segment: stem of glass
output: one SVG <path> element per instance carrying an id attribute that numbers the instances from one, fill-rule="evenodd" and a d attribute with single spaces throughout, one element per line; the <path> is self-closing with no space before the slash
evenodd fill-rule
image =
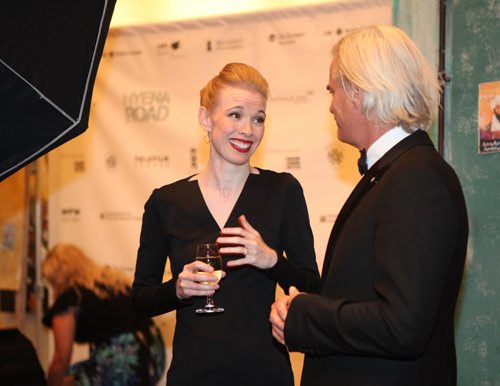
<path id="1" fill-rule="evenodd" d="M 213 298 L 213 295 L 207 295 L 206 300 L 205 308 L 214 308 L 215 306 Z"/>

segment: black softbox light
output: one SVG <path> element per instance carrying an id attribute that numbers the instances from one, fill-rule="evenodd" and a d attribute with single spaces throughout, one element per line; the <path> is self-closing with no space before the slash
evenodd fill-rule
<path id="1" fill-rule="evenodd" d="M 1 0 L 0 5 L 0 181 L 47 152 L 82 133 L 87 129 L 91 97 L 96 74 L 116 0 Z"/>

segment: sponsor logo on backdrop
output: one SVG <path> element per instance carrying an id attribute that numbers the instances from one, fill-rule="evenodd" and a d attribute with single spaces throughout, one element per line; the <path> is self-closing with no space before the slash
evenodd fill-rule
<path id="1" fill-rule="evenodd" d="M 305 104 L 309 102 L 311 97 L 316 93 L 312 90 L 306 90 L 302 93 L 298 93 L 293 95 L 281 95 L 271 96 L 271 101 L 274 103 L 284 103 L 301 104 Z"/>
<path id="2" fill-rule="evenodd" d="M 165 155 L 134 155 L 134 166 L 140 168 L 164 168 L 169 167 L 169 156 Z"/>
<path id="3" fill-rule="evenodd" d="M 198 167 L 198 156 L 197 149 L 195 148 L 191 148 L 190 151 L 190 160 L 191 166 L 193 169 L 197 169 Z"/>
<path id="4" fill-rule="evenodd" d="M 281 32 L 279 33 L 272 33 L 268 36 L 268 40 L 272 43 L 283 45 L 295 44 L 300 39 L 306 36 L 304 32 Z"/>
<path id="5" fill-rule="evenodd" d="M 117 167 L 117 157 L 113 155 L 109 155 L 105 160 L 105 164 L 107 169 L 110 170 L 115 170 Z"/>
<path id="6" fill-rule="evenodd" d="M 175 41 L 166 42 L 162 42 L 156 45 L 156 52 L 158 56 L 168 56 L 170 57 L 179 56 L 179 53 L 182 52 L 182 48 L 181 41 L 179 40 L 173 40 Z"/>
<path id="7" fill-rule="evenodd" d="M 234 50 L 241 49 L 245 47 L 245 40 L 242 38 L 233 38 L 235 39 L 215 40 L 208 40 L 206 44 L 206 50 L 210 52 L 216 50 Z"/>
<path id="8" fill-rule="evenodd" d="M 326 30 L 324 31 L 324 35 L 329 37 L 333 35 L 335 35 L 340 38 L 342 36 L 346 34 L 355 29 L 356 28 L 346 28 L 338 27 L 337 29 L 333 30 Z"/>
<path id="9" fill-rule="evenodd" d="M 296 148 L 268 148 L 266 152 L 270 155 L 275 155 L 277 160 L 287 169 L 301 169 L 301 157 L 299 156 L 300 150 Z"/>
<path id="10" fill-rule="evenodd" d="M 75 160 L 73 164 L 75 174 L 76 173 L 84 173 L 85 171 L 85 161 L 83 160 Z"/>
<path id="11" fill-rule="evenodd" d="M 112 59 L 122 57 L 134 56 L 138 56 L 142 54 L 142 50 L 138 49 L 134 49 L 136 50 L 108 50 L 103 52 L 102 57 Z"/>
<path id="12" fill-rule="evenodd" d="M 142 91 L 138 92 L 132 92 L 124 94 L 123 100 L 125 117 L 127 122 L 132 123 L 142 123 L 159 122 L 167 120 L 170 110 L 170 96 L 168 92 L 164 91 Z"/>
<path id="13" fill-rule="evenodd" d="M 301 167 L 301 160 L 299 156 L 289 156 L 291 157 L 286 157 L 286 165 L 287 169 L 300 169 Z"/>
<path id="14" fill-rule="evenodd" d="M 336 148 L 329 148 L 327 152 L 327 157 L 330 163 L 333 165 L 337 166 L 341 164 L 343 160 L 344 156 L 343 152 L 340 150 Z"/>
<path id="15" fill-rule="evenodd" d="M 80 208 L 76 207 L 62 207 L 60 210 L 61 217 L 61 221 L 66 222 L 78 222 L 80 219 L 80 215 L 81 213 Z"/>
<path id="16" fill-rule="evenodd" d="M 337 215 L 335 214 L 322 214 L 324 215 L 320 215 L 319 220 L 320 223 L 333 223 L 336 221 Z"/>
<path id="17" fill-rule="evenodd" d="M 102 211 L 99 216 L 100 219 L 104 221 L 141 221 L 142 219 L 142 215 L 136 214 L 126 211 Z"/>
<path id="18" fill-rule="evenodd" d="M 64 153 L 59 156 L 59 159 L 69 166 L 67 167 L 72 169 L 72 170 L 75 174 L 80 173 L 84 173 L 86 169 L 85 155 L 80 153 Z"/>

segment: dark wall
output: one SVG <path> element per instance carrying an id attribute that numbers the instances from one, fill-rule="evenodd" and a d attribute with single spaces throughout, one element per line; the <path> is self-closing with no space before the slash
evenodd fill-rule
<path id="1" fill-rule="evenodd" d="M 462 182 L 468 206 L 470 225 L 469 253 L 457 317 L 457 345 L 459 386 L 500 385 L 500 154 L 478 154 L 478 84 L 485 82 L 500 81 L 500 0 L 448 0 L 446 12 L 446 51 L 445 68 L 451 79 L 446 88 L 445 109 L 444 156 L 455 168 Z"/>

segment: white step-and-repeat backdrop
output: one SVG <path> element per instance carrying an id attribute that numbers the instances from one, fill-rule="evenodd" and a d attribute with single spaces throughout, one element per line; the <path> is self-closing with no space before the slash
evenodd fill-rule
<path id="1" fill-rule="evenodd" d="M 137 26 L 110 30 L 96 80 L 88 130 L 82 135 L 51 152 L 49 156 L 50 193 L 49 198 L 49 237 L 51 245 L 61 241 L 77 243 L 93 258 L 133 273 L 144 204 L 153 189 L 199 171 L 204 167 L 209 148 L 203 139 L 205 132 L 198 127 L 197 116 L 200 88 L 228 62 L 245 62 L 259 69 L 269 82 L 271 95 L 268 106 L 265 137 L 253 160 L 254 166 L 292 173 L 301 183 L 304 189 L 315 239 L 317 257 L 320 268 L 331 228 L 342 205 L 359 178 L 356 162 L 359 152 L 337 140 L 334 120 L 329 111 L 330 97 L 326 90 L 332 45 L 350 29 L 369 24 L 391 24 L 391 0 L 351 0 L 313 6 L 157 25 Z"/>

